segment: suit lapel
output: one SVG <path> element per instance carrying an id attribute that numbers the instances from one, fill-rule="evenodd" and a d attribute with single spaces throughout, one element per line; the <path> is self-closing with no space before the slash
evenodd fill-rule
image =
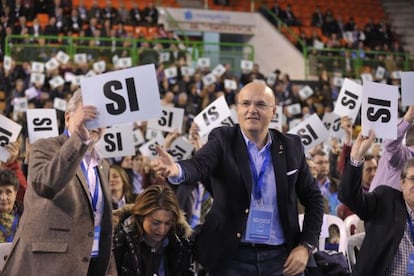
<path id="1" fill-rule="evenodd" d="M 287 171 L 286 156 L 286 151 L 285 147 L 271 130 L 270 132 L 272 139 L 272 144 L 271 149 L 272 161 L 276 180 L 277 200 L 279 207 L 286 206 L 286 200 L 288 197 L 287 181 L 287 177 L 286 173 Z"/>
<path id="2" fill-rule="evenodd" d="M 241 181 L 243 182 L 243 185 L 246 189 L 248 197 L 249 203 L 250 201 L 250 197 L 252 189 L 252 176 L 251 169 L 249 163 L 249 157 L 246 144 L 243 136 L 241 132 L 240 128 L 238 128 L 236 137 L 237 137 L 233 148 L 235 159 L 237 163 L 239 169 Z"/>

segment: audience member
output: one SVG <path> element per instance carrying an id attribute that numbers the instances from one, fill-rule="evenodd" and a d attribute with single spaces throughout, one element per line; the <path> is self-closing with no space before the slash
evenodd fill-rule
<path id="1" fill-rule="evenodd" d="M 145 189 L 137 198 L 134 205 L 132 207 L 121 209 L 122 212 L 116 214 L 120 217 L 119 223 L 114 232 L 113 245 L 113 249 L 115 257 L 118 275 L 178 275 L 187 276 L 194 275 L 192 268 L 192 257 L 191 244 L 189 238 L 191 234 L 191 229 L 186 221 L 183 213 L 180 209 L 175 195 L 172 189 L 167 186 L 161 185 L 155 185 Z"/>
<path id="2" fill-rule="evenodd" d="M 112 206 L 114 210 L 121 208 L 127 204 L 133 203 L 135 199 L 135 195 L 133 193 L 132 195 L 130 179 L 128 175 L 124 169 L 120 166 L 112 164 L 110 168 L 109 180 L 110 188 L 112 196 Z"/>
<path id="3" fill-rule="evenodd" d="M 372 191 L 380 185 L 388 185 L 397 190 L 401 190 L 399 178 L 401 174 L 401 170 L 407 160 L 413 157 L 414 153 L 414 127 L 412 126 L 414 119 L 414 106 L 410 106 L 405 114 L 403 118 L 401 118 L 398 124 L 397 139 L 393 140 L 387 139 L 383 141 L 383 152 L 381 158 L 379 159 L 377 172 L 371 183 L 370 189 L 368 190 Z M 403 142 L 405 137 L 405 145 Z"/>
<path id="4" fill-rule="evenodd" d="M 163 149 L 157 148 L 160 157 L 154 161 L 154 168 L 175 183 L 185 182 L 191 183 L 211 177 L 211 185 L 208 189 L 213 191 L 214 201 L 200 232 L 196 237 L 195 252 L 197 259 L 210 275 L 239 274 L 259 274 L 258 268 L 264 268 L 266 275 L 295 274 L 303 273 L 310 254 L 317 243 L 322 222 L 323 207 L 321 194 L 307 167 L 302 145 L 298 137 L 285 135 L 267 127 L 276 110 L 275 100 L 272 90 L 262 83 L 254 82 L 244 86 L 239 94 L 237 112 L 240 126 L 217 128 L 210 133 L 208 142 L 190 159 L 175 163 L 172 157 Z M 299 231 L 296 195 L 305 207 L 305 215 L 303 233 Z M 258 229 L 254 227 L 252 221 L 262 218 L 269 218 Z M 266 260 L 256 258 L 258 252 L 267 256 Z M 267 173 L 257 173 L 258 169 Z M 242 182 L 246 186 L 241 189 Z"/>
<path id="5" fill-rule="evenodd" d="M 109 169 L 109 164 L 102 161 L 93 145 L 103 136 L 103 128 L 89 131 L 85 126 L 85 122 L 96 117 L 96 108 L 92 106 L 83 106 L 82 102 L 81 91 L 77 90 L 72 97 L 65 114 L 66 132 L 60 136 L 36 141 L 32 147 L 29 163 L 29 184 L 25 195 L 24 210 L 12 248 L 1 275 L 41 274 L 88 275 L 103 275 L 107 271 L 111 252 L 112 224 L 112 207 L 108 181 Z"/>
<path id="6" fill-rule="evenodd" d="M 414 207 L 414 159 L 407 160 L 401 170 L 400 179 L 401 192 L 391 188 L 389 184 L 378 186 L 372 192 L 363 193 L 361 184 L 362 166 L 364 162 L 364 156 L 375 140 L 375 132 L 370 129 L 368 137 L 363 137 L 360 132 L 352 147 L 350 159 L 345 168 L 339 192 L 339 199 L 360 217 L 366 224 L 365 230 L 366 234 L 358 255 L 355 267 L 353 268 L 352 275 L 409 275 L 411 270 L 411 255 L 413 251 L 412 234 L 412 211 Z M 387 184 L 390 178 L 383 178 L 383 183 Z"/>
<path id="7" fill-rule="evenodd" d="M 19 222 L 21 216 L 23 211 L 23 205 L 16 201 L 16 198 L 19 187 L 19 181 L 17 177 L 14 172 L 8 169 L 4 169 L 0 168 L 0 243 L 8 242 L 12 242 L 14 238 Z"/>

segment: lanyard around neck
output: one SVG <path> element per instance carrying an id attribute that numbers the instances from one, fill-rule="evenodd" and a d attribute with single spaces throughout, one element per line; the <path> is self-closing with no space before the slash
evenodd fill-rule
<path id="1" fill-rule="evenodd" d="M 91 188 L 89 183 L 88 172 L 85 166 L 83 160 L 80 165 L 87 182 L 89 190 L 91 194 L 92 202 L 92 208 L 95 213 L 97 210 L 97 203 L 99 194 L 99 184 L 100 186 L 98 174 L 96 167 L 94 167 L 94 172 L 96 179 L 96 183 L 93 195 L 92 194 L 90 190 L 90 188 Z"/>
<path id="2" fill-rule="evenodd" d="M 270 149 L 268 149 L 265 154 L 265 158 L 260 169 L 259 174 L 258 173 L 256 169 L 255 162 L 254 164 L 253 159 L 251 154 L 249 151 L 249 161 L 251 169 L 253 175 L 254 187 L 254 191 L 253 195 L 255 200 L 259 200 L 262 199 L 262 190 L 264 183 L 264 175 L 267 167 L 270 161 Z"/>

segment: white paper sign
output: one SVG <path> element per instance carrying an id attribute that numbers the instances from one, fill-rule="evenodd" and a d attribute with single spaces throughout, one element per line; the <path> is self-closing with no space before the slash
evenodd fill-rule
<path id="1" fill-rule="evenodd" d="M 361 114 L 361 120 L 362 134 L 367 136 L 370 129 L 374 130 L 377 138 L 392 139 L 397 139 L 398 107 L 398 99 L 399 95 L 397 86 L 388 85 L 372 82 L 364 82 L 363 87 L 363 100 Z"/>
<path id="2" fill-rule="evenodd" d="M 195 69 L 191 67 L 188 67 L 184 66 L 186 67 L 181 67 L 180 70 L 181 70 L 181 74 L 184 76 L 192 76 L 194 73 Z"/>
<path id="3" fill-rule="evenodd" d="M 9 157 L 9 153 L 4 147 L 8 144 L 16 141 L 22 128 L 22 126 L 16 123 L 3 115 L 0 114 L 0 161 L 6 162 Z"/>
<path id="4" fill-rule="evenodd" d="M 145 65 L 106 73 L 93 77 L 80 79 L 84 105 L 95 105 L 99 114 L 97 119 L 87 122 L 87 128 L 93 128 L 102 127 L 155 118 L 161 116 L 161 108 L 158 84 L 156 76 L 155 67 L 153 64 Z"/>
<path id="5" fill-rule="evenodd" d="M 215 83 L 216 79 L 216 77 L 211 73 L 206 75 L 202 78 L 202 79 L 204 86 L 207 86 L 212 84 Z"/>
<path id="6" fill-rule="evenodd" d="M 373 77 L 371 73 L 364 73 L 360 75 L 361 77 L 362 83 L 366 82 L 367 81 L 371 81 L 371 82 L 373 81 Z"/>
<path id="7" fill-rule="evenodd" d="M 34 143 L 37 140 L 42 138 L 55 137 L 59 135 L 58 130 L 57 118 L 55 109 L 46 109 L 40 108 L 42 109 L 27 109 L 27 122 L 28 134 L 30 143 Z"/>
<path id="8" fill-rule="evenodd" d="M 95 72 L 96 71 L 90 70 L 86 73 L 85 77 L 88 78 L 93 77 L 97 75 Z"/>
<path id="9" fill-rule="evenodd" d="M 25 97 L 18 97 L 20 98 L 15 98 L 13 101 L 13 111 L 16 112 L 26 112 L 26 111 L 28 108 L 28 99 Z"/>
<path id="10" fill-rule="evenodd" d="M 290 115 L 297 115 L 302 113 L 300 112 L 302 112 L 300 103 L 295 103 L 297 104 L 294 104 L 286 106 L 286 110 L 288 111 Z"/>
<path id="11" fill-rule="evenodd" d="M 190 157 L 194 147 L 185 137 L 182 136 L 174 140 L 169 149 L 168 152 L 174 159 L 175 161 L 179 161 L 187 159 Z"/>
<path id="12" fill-rule="evenodd" d="M 43 73 L 44 71 L 44 63 L 40 62 L 36 62 L 34 60 L 31 64 L 31 72 L 34 73 Z"/>
<path id="13" fill-rule="evenodd" d="M 210 67 L 210 59 L 206 57 L 202 57 L 204 58 L 199 58 L 197 62 L 198 67 Z"/>
<path id="14" fill-rule="evenodd" d="M 64 85 L 65 82 L 63 78 L 59 75 L 55 77 L 50 80 L 49 79 L 49 84 L 52 89 L 54 89 L 62 85 Z"/>
<path id="15" fill-rule="evenodd" d="M 386 70 L 384 67 L 380 66 L 378 66 L 376 70 L 376 79 L 381 80 L 383 79 L 385 74 Z"/>
<path id="16" fill-rule="evenodd" d="M 266 81 L 269 86 L 273 86 L 275 84 L 277 76 L 275 73 L 270 73 L 267 78 L 267 81 Z"/>
<path id="17" fill-rule="evenodd" d="M 225 89 L 233 90 L 237 90 L 237 84 L 235 80 L 229 79 L 225 79 L 224 81 L 224 85 Z"/>
<path id="18" fill-rule="evenodd" d="M 145 143 L 145 139 L 142 132 L 139 128 L 138 128 L 134 130 L 133 133 L 134 146 L 137 146 L 142 144 Z"/>
<path id="19" fill-rule="evenodd" d="M 72 73 L 70 72 L 65 72 L 64 74 L 64 78 L 65 82 L 72 82 L 75 78 L 77 76 Z"/>
<path id="20" fill-rule="evenodd" d="M 324 114 L 322 121 L 332 137 L 339 138 L 343 138 L 345 134 L 342 128 L 340 127 L 341 123 L 341 118 L 337 114 L 333 112 L 329 112 Z"/>
<path id="21" fill-rule="evenodd" d="M 392 78 L 395 79 L 401 79 L 401 75 L 402 71 L 393 71 L 392 74 Z"/>
<path id="22" fill-rule="evenodd" d="M 41 85 L 44 84 L 45 79 L 45 75 L 41 73 L 31 73 L 30 78 L 30 83 L 33 83 Z"/>
<path id="23" fill-rule="evenodd" d="M 51 71 L 57 68 L 58 68 L 59 64 L 58 60 L 56 58 L 52 58 L 47 62 L 45 63 L 45 67 L 47 71 Z"/>
<path id="24" fill-rule="evenodd" d="M 240 65 L 241 69 L 247 71 L 251 71 L 253 68 L 253 62 L 249 60 L 241 60 L 241 64 Z"/>
<path id="25" fill-rule="evenodd" d="M 106 68 L 106 62 L 104 61 L 98 61 L 93 64 L 93 70 L 97 73 L 101 73 L 105 72 Z"/>
<path id="26" fill-rule="evenodd" d="M 275 129 L 281 131 L 283 130 L 282 125 L 283 127 L 283 120 L 282 122 L 283 114 L 283 106 L 277 106 L 275 114 L 271 121 L 269 125 L 269 128 Z"/>
<path id="27" fill-rule="evenodd" d="M 347 116 L 351 118 L 352 122 L 354 122 L 358 114 L 362 101 L 362 86 L 349 79 L 345 78 L 343 85 L 339 93 L 337 101 L 335 105 L 334 111 L 339 117 Z"/>
<path id="28" fill-rule="evenodd" d="M 237 124 L 238 124 L 238 120 L 236 107 L 234 106 L 233 105 L 230 109 L 231 115 L 222 121 L 221 120 L 221 125 L 224 126 L 233 126 Z"/>
<path id="29" fill-rule="evenodd" d="M 80 54 L 75 54 L 74 57 L 74 62 L 77 64 L 86 63 L 87 61 L 87 57 L 86 53 L 78 53 Z"/>
<path id="30" fill-rule="evenodd" d="M 162 131 L 148 128 L 146 129 L 145 138 L 147 141 L 155 139 L 159 140 L 160 139 L 164 137 Z"/>
<path id="31" fill-rule="evenodd" d="M 404 106 L 414 105 L 414 95 L 413 91 L 414 85 L 414 71 L 410 71 L 412 72 L 401 72 L 401 104 Z"/>
<path id="32" fill-rule="evenodd" d="M 220 77 L 224 74 L 226 70 L 224 66 L 220 64 L 218 65 L 213 69 L 212 73 L 216 76 Z"/>
<path id="33" fill-rule="evenodd" d="M 53 107 L 58 110 L 65 112 L 67 108 L 67 102 L 66 100 L 61 98 L 55 97 L 54 100 Z"/>
<path id="34" fill-rule="evenodd" d="M 75 77 L 71 82 L 72 85 L 80 86 L 81 83 L 81 79 L 85 77 L 82 75 L 77 75 L 79 76 L 75 76 Z"/>
<path id="35" fill-rule="evenodd" d="M 125 156 L 131 156 L 135 155 L 135 149 L 133 137 L 132 124 L 124 124 L 120 125 L 117 125 L 106 129 L 103 136 L 96 145 L 97 148 L 104 158 L 120 157 Z"/>
<path id="36" fill-rule="evenodd" d="M 56 59 L 63 64 L 66 64 L 69 60 L 70 59 L 69 55 L 62 51 L 59 51 L 56 56 Z"/>
<path id="37" fill-rule="evenodd" d="M 129 57 L 125 57 L 123 58 L 119 58 L 116 62 L 118 68 L 128 68 L 132 66 L 132 59 Z"/>
<path id="38" fill-rule="evenodd" d="M 162 131 L 168 132 L 172 132 L 176 130 L 177 130 L 180 134 L 182 130 L 182 126 L 184 118 L 184 109 L 182 108 L 178 108 L 166 106 L 162 106 L 162 115 L 159 117 L 148 120 L 147 127 L 147 128 L 156 129 Z"/>
<path id="39" fill-rule="evenodd" d="M 143 156 L 147 156 L 150 160 L 154 160 L 158 155 L 155 149 L 156 147 L 156 145 L 158 145 L 162 146 L 165 140 L 163 136 L 158 136 L 158 137 L 153 139 L 142 145 L 139 149 Z"/>
<path id="40" fill-rule="evenodd" d="M 164 74 L 166 78 L 172 78 L 177 77 L 177 67 L 173 66 L 175 67 L 171 67 L 164 69 Z"/>
<path id="41" fill-rule="evenodd" d="M 3 61 L 3 66 L 6 71 L 9 71 L 11 68 L 12 62 L 12 58 L 9 56 L 4 56 Z"/>
<path id="42" fill-rule="evenodd" d="M 306 152 L 313 147 L 318 144 L 324 141 L 329 137 L 329 133 L 325 126 L 319 118 L 317 114 L 314 114 L 308 118 L 289 131 L 288 133 L 295 134 L 300 136 Z"/>
<path id="43" fill-rule="evenodd" d="M 313 96 L 314 91 L 313 90 L 310 86 L 307 85 L 305 86 L 301 89 L 299 90 L 299 94 L 301 98 L 302 99 L 306 99 L 310 97 L 312 94 Z"/>
<path id="44" fill-rule="evenodd" d="M 28 100 L 30 100 L 38 96 L 39 95 L 38 92 L 35 87 L 31 87 L 25 90 L 25 95 Z"/>
<path id="45" fill-rule="evenodd" d="M 230 110 L 225 100 L 224 96 L 221 96 L 209 105 L 204 109 L 194 118 L 194 122 L 198 125 L 199 129 L 199 133 L 200 137 L 201 137 L 210 132 L 211 130 L 220 125 L 221 121 L 225 119 L 231 115 Z"/>
<path id="46" fill-rule="evenodd" d="M 333 78 L 333 82 L 334 86 L 338 87 L 342 87 L 344 82 L 344 78 L 336 76 L 336 77 Z"/>
<path id="47" fill-rule="evenodd" d="M 160 63 L 169 62 L 170 60 L 170 52 L 161 52 L 159 56 L 159 61 Z"/>

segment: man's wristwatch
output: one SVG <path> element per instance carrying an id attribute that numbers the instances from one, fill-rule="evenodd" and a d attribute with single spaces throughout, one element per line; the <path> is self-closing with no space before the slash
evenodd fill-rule
<path id="1" fill-rule="evenodd" d="M 315 246 L 307 242 L 304 241 L 299 244 L 303 246 L 308 250 L 308 253 L 309 255 L 312 254 L 315 248 Z"/>

